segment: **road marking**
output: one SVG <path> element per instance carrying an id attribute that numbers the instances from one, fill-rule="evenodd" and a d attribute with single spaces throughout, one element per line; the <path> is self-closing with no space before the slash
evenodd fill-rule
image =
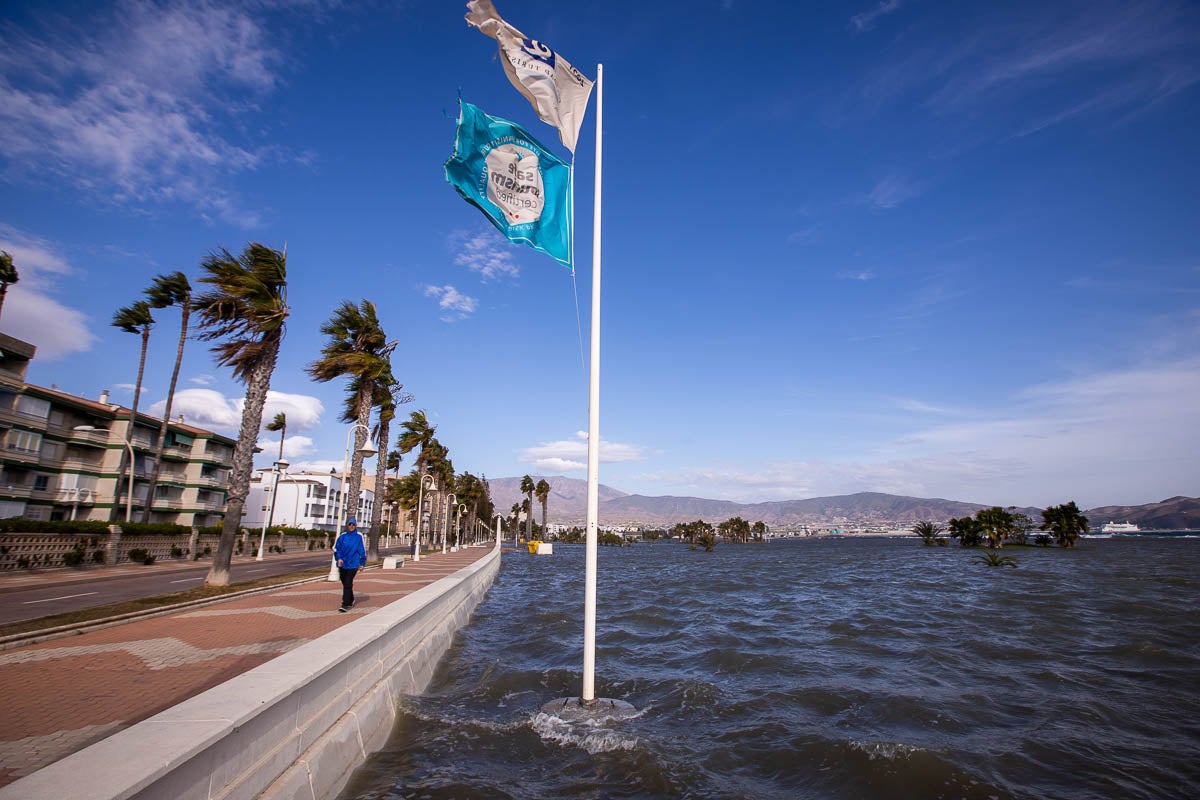
<path id="1" fill-rule="evenodd" d="M 23 604 L 32 604 L 48 602 L 59 600 L 69 599 L 97 594 L 97 592 L 87 592 L 89 593 L 84 593 L 65 596 L 32 601 L 24 601 Z"/>
<path id="2" fill-rule="evenodd" d="M 177 583 L 198 580 L 203 580 L 198 576 L 189 578 L 181 579 L 170 581 L 172 583 Z"/>

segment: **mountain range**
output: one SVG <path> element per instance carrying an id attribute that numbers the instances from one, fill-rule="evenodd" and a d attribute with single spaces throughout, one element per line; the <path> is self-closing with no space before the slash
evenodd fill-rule
<path id="1" fill-rule="evenodd" d="M 599 488 L 599 517 L 602 525 L 666 526 L 701 519 L 714 523 L 738 516 L 752 523 L 759 520 L 773 527 L 855 524 L 868 525 L 890 523 L 908 525 L 925 520 L 943 523 L 950 518 L 973 514 L 986 505 L 938 498 L 920 498 L 870 492 L 846 495 L 748 504 L 703 498 L 628 494 L 601 484 Z M 1139 506 L 1106 506 L 1084 511 L 1095 531 L 1108 521 L 1132 522 L 1145 529 L 1177 529 L 1200 528 L 1200 498 L 1174 497 L 1160 502 Z M 547 506 L 547 521 L 552 524 L 581 525 L 586 522 L 586 481 L 562 476 L 532 476 L 535 483 L 543 478 L 552 486 Z M 497 510 L 507 514 L 513 505 L 524 500 L 519 490 L 521 478 L 489 478 L 493 502 Z M 1040 522 L 1041 508 L 1023 507 L 1014 509 Z M 541 522 L 541 506 L 534 497 L 534 519 Z"/>

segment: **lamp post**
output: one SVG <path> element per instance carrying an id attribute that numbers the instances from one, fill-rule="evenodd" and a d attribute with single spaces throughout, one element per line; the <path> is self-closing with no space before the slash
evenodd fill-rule
<path id="1" fill-rule="evenodd" d="M 131 442 L 122 439 L 122 443 L 128 451 L 129 461 L 129 480 L 127 497 L 125 521 L 130 523 L 133 498 L 134 451 Z M 90 425 L 79 425 L 72 428 L 76 431 L 87 432 L 111 432 L 106 428 L 100 428 Z M 118 486 L 114 491 L 114 504 L 119 506 L 120 500 L 119 481 Z"/>
<path id="2" fill-rule="evenodd" d="M 444 513 L 442 537 L 442 554 L 446 554 L 447 550 L 447 545 L 450 511 L 451 507 L 458 501 L 454 493 L 448 493 L 446 497 L 445 511 Z"/>
<path id="3" fill-rule="evenodd" d="M 451 552 L 457 552 L 459 548 L 461 535 L 460 530 L 462 514 L 468 509 L 466 503 L 458 503 L 455 508 L 455 522 L 454 526 L 455 542 L 451 549 Z"/>
<path id="4" fill-rule="evenodd" d="M 285 474 L 289 464 L 288 460 L 281 459 L 273 463 L 272 472 L 273 478 L 271 502 L 270 502 L 268 515 L 264 517 L 264 521 L 260 537 L 260 544 L 256 560 L 261 562 L 264 558 L 265 538 L 265 534 L 271 523 L 281 474 Z"/>
<path id="5" fill-rule="evenodd" d="M 367 426 L 361 423 L 355 423 L 347 434 L 341 479 L 340 501 L 338 505 L 338 513 L 334 520 L 335 530 L 335 537 L 340 534 L 346 502 L 347 475 L 349 466 L 351 439 L 360 427 L 367 431 L 368 439 L 362 448 L 358 448 L 357 452 L 366 458 L 378 452 L 369 442 L 370 430 Z M 327 581 L 336 582 L 340 580 L 336 560 L 335 554 L 331 558 L 331 566 Z M 358 498 L 354 497 L 354 507 L 357 514 Z"/>
<path id="6" fill-rule="evenodd" d="M 420 550 L 422 519 L 424 512 L 423 497 L 426 481 L 429 481 L 431 491 L 436 491 L 436 481 L 433 475 L 426 473 L 422 477 L 419 489 L 419 494 L 417 510 L 417 522 L 413 548 L 413 561 L 420 561 Z"/>

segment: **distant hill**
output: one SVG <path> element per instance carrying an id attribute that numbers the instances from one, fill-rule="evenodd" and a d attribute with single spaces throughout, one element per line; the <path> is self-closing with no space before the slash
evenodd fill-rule
<path id="1" fill-rule="evenodd" d="M 1083 512 L 1088 519 L 1092 531 L 1098 531 L 1107 522 L 1128 522 L 1136 524 L 1143 530 L 1178 530 L 1187 529 L 1200 530 L 1200 498 L 1177 496 L 1155 503 L 1137 506 L 1107 506 L 1090 509 Z"/>
<path id="2" fill-rule="evenodd" d="M 692 497 L 630 495 L 600 484 L 599 491 L 600 523 L 607 525 L 637 524 L 665 526 L 700 519 L 715 523 L 738 515 L 750 522 L 762 521 L 772 526 L 853 523 L 866 524 L 888 522 L 909 524 L 924 520 L 943 522 L 952 517 L 972 515 L 985 505 L 942 499 L 917 498 L 867 492 L 850 495 L 748 504 Z M 560 524 L 583 524 L 586 520 L 586 481 L 563 476 L 533 476 L 535 481 L 544 477 L 552 486 L 548 509 L 548 522 Z M 520 478 L 489 479 L 494 505 L 504 514 L 522 499 L 519 490 Z M 1016 509 L 1040 521 L 1040 508 Z M 540 507 L 535 502 L 535 519 L 540 521 Z"/>

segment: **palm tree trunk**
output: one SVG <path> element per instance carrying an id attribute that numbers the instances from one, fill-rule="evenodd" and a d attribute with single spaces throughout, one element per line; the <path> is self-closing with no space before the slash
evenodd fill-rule
<path id="1" fill-rule="evenodd" d="M 150 329 L 147 325 L 142 332 L 142 343 L 139 364 L 132 403 L 130 422 L 126 432 L 126 443 L 132 446 L 133 432 L 135 427 L 150 333 Z M 120 514 L 121 504 L 121 480 L 124 475 L 129 474 L 129 486 L 125 487 L 125 497 L 128 498 L 132 492 L 134 464 L 128 463 L 130 448 L 123 448 L 118 473 L 115 483 L 114 502 L 110 517 L 110 522 L 114 522 L 121 518 Z M 147 510 L 151 498 L 147 497 Z"/>
<path id="2" fill-rule="evenodd" d="M 227 586 L 230 581 L 230 566 L 236 535 L 240 526 L 253 468 L 253 452 L 258 436 L 267 394 L 279 351 L 279 340 L 266 344 L 269 349 L 248 380 L 241 426 L 233 457 L 233 466 L 222 531 L 213 562 L 205 582 L 209 586 Z"/>
<path id="3" fill-rule="evenodd" d="M 530 541 L 532 538 L 532 519 L 533 497 L 532 493 L 527 494 L 528 508 L 526 522 L 526 542 Z"/>
<path id="4" fill-rule="evenodd" d="M 360 381 L 356 402 L 358 424 L 355 429 L 354 442 L 354 451 L 352 455 L 350 473 L 348 477 L 347 490 L 343 503 L 343 518 L 337 522 L 338 526 L 344 525 L 347 518 L 352 516 L 357 517 L 362 477 L 363 456 L 359 451 L 365 446 L 369 430 L 369 420 L 374 387 L 374 382 L 365 378 Z M 349 511 L 345 510 L 348 505 Z"/>
<path id="5" fill-rule="evenodd" d="M 7 291 L 7 283 L 0 283 L 0 313 L 2 313 L 2 309 L 4 301 Z"/>
<path id="6" fill-rule="evenodd" d="M 372 512 L 367 555 L 369 562 L 379 559 L 379 531 L 382 524 L 383 497 L 386 492 L 386 468 L 389 449 L 388 444 L 388 439 L 390 435 L 390 422 L 381 418 L 379 428 L 377 445 L 379 449 L 374 491 L 375 495 L 375 500 Z"/>
<path id="7" fill-rule="evenodd" d="M 188 327 L 190 310 L 189 305 L 185 302 L 182 306 L 180 337 L 177 346 L 177 353 L 167 395 L 165 407 L 156 448 L 153 467 L 148 486 L 148 498 L 153 498 L 156 489 L 161 467 L 163 453 L 165 448 L 165 439 L 169 430 L 169 424 L 173 402 L 173 398 L 181 365 Z M 143 513 L 141 522 L 146 523 L 150 521 L 151 508 L 149 501 Z"/>

